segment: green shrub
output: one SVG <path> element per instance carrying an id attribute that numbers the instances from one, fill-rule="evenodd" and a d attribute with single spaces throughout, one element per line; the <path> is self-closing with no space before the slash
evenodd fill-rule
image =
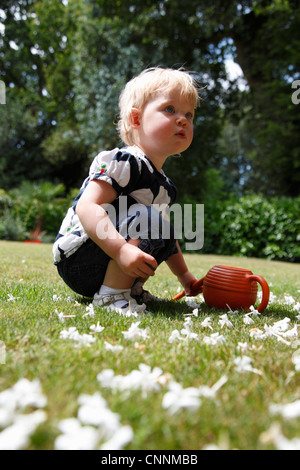
<path id="1" fill-rule="evenodd" d="M 216 218 L 212 218 L 215 225 L 211 225 L 205 227 L 205 234 L 208 238 L 213 237 L 218 239 L 218 246 L 215 246 L 213 252 L 223 254 L 253 257 L 258 257 L 289 261 L 300 261 L 300 216 L 299 210 L 300 196 L 296 199 L 286 198 L 273 198 L 267 199 L 261 196 L 245 196 L 234 200 L 228 201 L 227 206 L 223 209 L 219 219 L 216 223 Z M 211 235 L 209 232 L 212 228 L 218 232 Z"/>
<path id="2" fill-rule="evenodd" d="M 226 200 L 222 192 L 222 187 L 215 184 L 204 202 L 204 245 L 200 252 L 217 254 L 264 258 L 296 262 L 300 262 L 300 196 L 296 199 L 275 197 L 267 199 L 260 195 L 244 196 L 240 197 L 231 196 Z M 52 242 L 56 235 L 68 208 L 77 194 L 77 189 L 72 190 L 68 195 L 64 194 L 65 188 L 61 185 L 56 185 L 48 182 L 37 184 L 25 182 L 19 188 L 6 192 L 0 189 L 0 238 L 11 240 L 23 240 L 39 227 L 42 241 Z M 195 205 L 201 201 L 192 201 L 185 198 L 182 203 Z M 179 242 L 184 250 L 186 240 L 184 238 Z"/>
<path id="3" fill-rule="evenodd" d="M 71 191 L 69 195 L 65 195 L 65 189 L 63 185 L 59 184 L 56 185 L 49 182 L 37 183 L 23 182 L 19 187 L 7 192 L 0 190 L 0 214 L 1 218 L 0 227 L 0 238 L 12 240 L 23 240 L 26 238 L 38 238 L 43 241 L 52 242 L 56 236 L 62 220 L 66 212 L 74 197 L 73 192 L 77 194 L 78 190 Z"/>
<path id="4" fill-rule="evenodd" d="M 24 222 L 20 218 L 13 215 L 9 209 L 5 209 L 2 218 L 0 225 L 0 238 L 5 240 L 18 241 L 23 241 L 28 237 L 28 233 L 25 226 Z"/>

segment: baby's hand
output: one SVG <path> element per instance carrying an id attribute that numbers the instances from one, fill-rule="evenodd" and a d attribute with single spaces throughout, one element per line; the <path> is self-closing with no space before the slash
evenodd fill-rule
<path id="1" fill-rule="evenodd" d="M 179 282 L 181 283 L 184 288 L 185 292 L 186 297 L 187 296 L 191 294 L 191 287 L 197 280 L 197 279 L 193 274 L 188 271 L 186 271 L 183 275 L 179 276 L 178 277 Z"/>
<path id="2" fill-rule="evenodd" d="M 116 261 L 124 273 L 130 276 L 135 278 L 139 277 L 144 278 L 148 278 L 148 276 L 153 276 L 158 265 L 155 259 L 152 255 L 146 253 L 137 247 L 129 243 L 127 243 L 122 246 L 116 259 Z"/>

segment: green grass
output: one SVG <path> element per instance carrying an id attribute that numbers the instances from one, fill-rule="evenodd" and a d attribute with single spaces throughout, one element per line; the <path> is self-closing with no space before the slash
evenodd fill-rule
<path id="1" fill-rule="evenodd" d="M 139 327 L 148 330 L 149 338 L 128 341 L 123 335 L 137 319 L 124 317 L 95 307 L 95 317 L 84 316 L 90 299 L 82 299 L 65 286 L 52 263 L 51 246 L 46 244 L 37 245 L 1 241 L 0 245 L 1 263 L 0 328 L 0 340 L 6 344 L 5 364 L 0 364 L 0 392 L 10 388 L 23 376 L 31 381 L 38 378 L 48 402 L 45 408 L 47 420 L 33 433 L 28 449 L 53 449 L 55 438 L 59 435 L 58 424 L 64 418 L 76 417 L 79 395 L 100 392 L 113 412 L 118 413 L 122 424 L 132 426 L 133 438 L 125 449 L 166 450 L 201 449 L 207 445 L 214 444 L 225 449 L 274 449 L 272 440 L 263 438 L 274 423 L 279 422 L 283 434 L 289 439 L 300 437 L 300 417 L 285 421 L 280 415 L 270 415 L 269 408 L 271 403 L 285 404 L 299 399 L 300 373 L 296 371 L 292 356 L 299 346 L 296 338 L 290 338 L 287 344 L 272 336 L 262 340 L 250 336 L 250 330 L 255 327 L 264 330 L 265 323 L 270 326 L 286 317 L 291 319 L 291 327 L 297 323 L 296 312 L 282 301 L 286 293 L 300 301 L 300 265 L 263 260 L 190 254 L 185 257 L 190 269 L 200 279 L 214 264 L 224 264 L 249 268 L 266 279 L 277 298 L 261 315 L 254 318 L 255 325 L 244 325 L 243 314 L 227 316 L 234 326 L 221 328 L 219 321 L 222 311 L 211 309 L 202 303 L 198 317 L 192 317 L 192 331 L 199 335 L 199 340 L 177 341 L 171 344 L 168 340 L 173 330 L 183 328 L 187 313 L 193 310 L 185 301 L 175 302 L 170 300 L 179 287 L 176 279 L 163 264 L 146 286 L 152 293 L 167 300 L 150 305 L 149 314 L 141 316 Z M 159 367 L 185 388 L 203 385 L 211 386 L 224 375 L 228 378 L 214 399 L 204 398 L 197 411 L 182 410 L 172 416 L 162 406 L 162 399 L 168 389 L 166 385 L 144 396 L 137 390 L 126 395 L 100 386 L 96 375 L 105 369 L 113 369 L 115 375 L 127 375 L 142 363 L 153 367 Z M 92 334 L 98 339 L 92 345 L 75 348 L 72 340 L 60 338 L 60 332 L 74 325 L 80 333 Z M 252 366 L 261 371 L 261 375 L 251 372 L 239 373 L 233 361 L 242 354 L 238 347 L 238 342 L 247 342 L 248 348 L 244 354 L 252 358 Z M 202 338 L 216 332 L 224 335 L 225 343 L 217 346 L 206 345 Z M 104 341 L 124 347 L 120 352 L 106 351 Z M 200 325 L 207 316 L 211 317 L 213 330 L 206 330 Z M 88 327 L 98 322 L 105 328 L 101 333 L 93 333 Z M 55 309 L 67 315 L 76 315 L 60 322 Z M 53 300 L 54 295 L 59 297 L 58 301 Z M 16 300 L 9 300 L 11 294 Z"/>

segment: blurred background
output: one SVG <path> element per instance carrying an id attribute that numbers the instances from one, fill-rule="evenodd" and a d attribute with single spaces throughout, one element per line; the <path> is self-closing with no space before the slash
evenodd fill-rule
<path id="1" fill-rule="evenodd" d="M 181 157 L 170 157 L 163 168 L 178 188 L 178 203 L 205 204 L 205 242 L 201 253 L 209 253 L 268 258 L 293 262 L 300 262 L 300 121 L 300 1 L 278 0 L 212 1 L 204 0 L 131 0 L 2 0 L 0 10 L 0 78 L 3 92 L 0 108 L 0 239 L 53 242 L 65 212 L 77 193 L 92 160 L 99 151 L 121 146 L 115 127 L 118 116 L 118 97 L 126 82 L 145 68 L 153 66 L 184 68 L 194 73 L 201 87 L 202 105 L 196 112 L 194 143 Z"/>

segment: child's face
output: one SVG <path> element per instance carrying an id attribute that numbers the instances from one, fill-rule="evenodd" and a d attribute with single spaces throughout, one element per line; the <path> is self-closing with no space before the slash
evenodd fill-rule
<path id="1" fill-rule="evenodd" d="M 174 90 L 169 92 L 155 94 L 147 103 L 139 115 L 136 128 L 138 135 L 139 145 L 149 158 L 163 158 L 180 153 L 187 149 L 191 144 L 193 137 L 193 126 L 194 108 L 191 102 L 187 101 L 178 91 Z"/>

